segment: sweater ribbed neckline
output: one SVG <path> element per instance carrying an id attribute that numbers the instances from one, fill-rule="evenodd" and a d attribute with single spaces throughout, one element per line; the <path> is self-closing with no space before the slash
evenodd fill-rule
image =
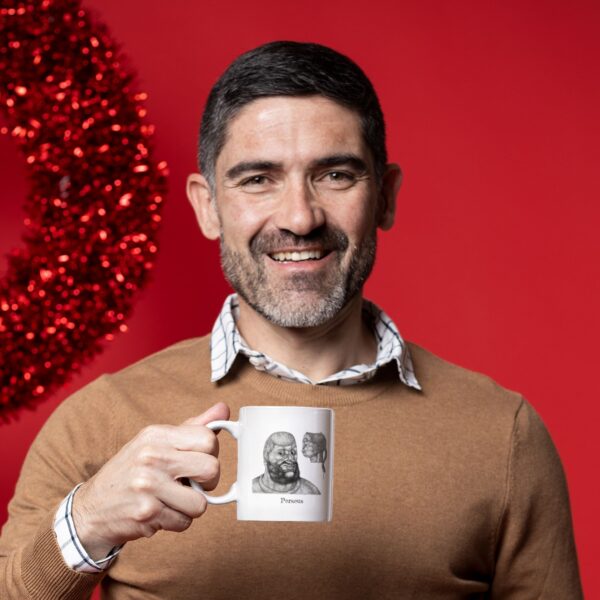
<path id="1" fill-rule="evenodd" d="M 214 384 L 218 387 L 225 388 L 230 385 L 238 385 L 243 388 L 248 387 L 264 395 L 264 404 L 272 404 L 279 405 L 284 404 L 321 407 L 349 406 L 373 399 L 382 394 L 391 387 L 400 383 L 405 393 L 421 393 L 409 387 L 399 381 L 397 366 L 393 363 L 382 367 L 374 377 L 368 381 L 359 384 L 342 386 L 318 385 L 287 381 L 256 369 L 243 357 L 238 357 L 232 369 L 224 379 Z"/>

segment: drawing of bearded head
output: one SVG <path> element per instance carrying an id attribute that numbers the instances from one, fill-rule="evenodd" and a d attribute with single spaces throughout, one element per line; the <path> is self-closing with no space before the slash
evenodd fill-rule
<path id="1" fill-rule="evenodd" d="M 296 441 L 293 435 L 287 432 L 276 432 L 271 434 L 265 443 L 263 454 L 264 462 L 270 477 L 275 482 L 281 484 L 288 484 L 297 481 L 300 477 L 300 472 L 297 460 L 297 448 Z"/>

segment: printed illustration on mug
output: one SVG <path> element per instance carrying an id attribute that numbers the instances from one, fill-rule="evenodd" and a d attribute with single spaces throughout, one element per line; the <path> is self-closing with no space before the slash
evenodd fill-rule
<path id="1" fill-rule="evenodd" d="M 263 456 L 265 469 L 263 473 L 252 480 L 252 492 L 257 493 L 298 494 L 322 494 L 317 486 L 300 476 L 300 470 L 297 458 L 297 446 L 295 437 L 289 432 L 280 431 L 272 433 L 267 439 L 263 449 Z M 304 449 L 305 445 L 303 439 L 303 454 L 308 457 Z M 319 462 L 318 459 L 314 460 L 310 462 Z"/>

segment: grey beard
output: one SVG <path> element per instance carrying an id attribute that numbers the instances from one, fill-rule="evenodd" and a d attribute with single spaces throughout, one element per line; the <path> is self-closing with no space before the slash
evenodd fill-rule
<path id="1" fill-rule="evenodd" d="M 258 313 L 276 325 L 290 328 L 315 327 L 330 321 L 360 291 L 371 272 L 375 261 L 377 238 L 375 229 L 360 248 L 354 248 L 349 267 L 344 273 L 338 265 L 338 273 L 297 274 L 289 279 L 285 287 L 276 289 L 268 283 L 262 260 L 271 260 L 265 256 L 288 243 L 291 236 L 298 247 L 318 240 L 326 250 L 343 252 L 348 246 L 347 236 L 339 229 L 327 228 L 302 237 L 287 233 L 276 236 L 260 236 L 252 240 L 249 257 L 229 249 L 221 236 L 221 262 L 223 271 L 232 288 Z M 319 295 L 308 304 L 303 297 L 295 298 L 295 293 L 314 292 Z"/>

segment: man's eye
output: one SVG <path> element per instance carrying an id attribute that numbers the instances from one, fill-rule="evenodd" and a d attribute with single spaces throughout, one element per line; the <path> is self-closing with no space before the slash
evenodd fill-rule
<path id="1" fill-rule="evenodd" d="M 248 186 L 248 187 L 265 185 L 267 182 L 267 177 L 263 175 L 255 175 L 244 179 L 241 183 L 242 186 Z"/>
<path id="2" fill-rule="evenodd" d="M 333 180 L 335 181 L 352 180 L 353 178 L 350 174 L 345 172 L 339 171 L 335 171 L 328 173 L 328 177 Z"/>
<path id="3" fill-rule="evenodd" d="M 350 172 L 344 171 L 331 171 L 326 173 L 320 178 L 321 182 L 335 189 L 344 189 L 352 186 L 356 181 L 356 176 Z"/>

